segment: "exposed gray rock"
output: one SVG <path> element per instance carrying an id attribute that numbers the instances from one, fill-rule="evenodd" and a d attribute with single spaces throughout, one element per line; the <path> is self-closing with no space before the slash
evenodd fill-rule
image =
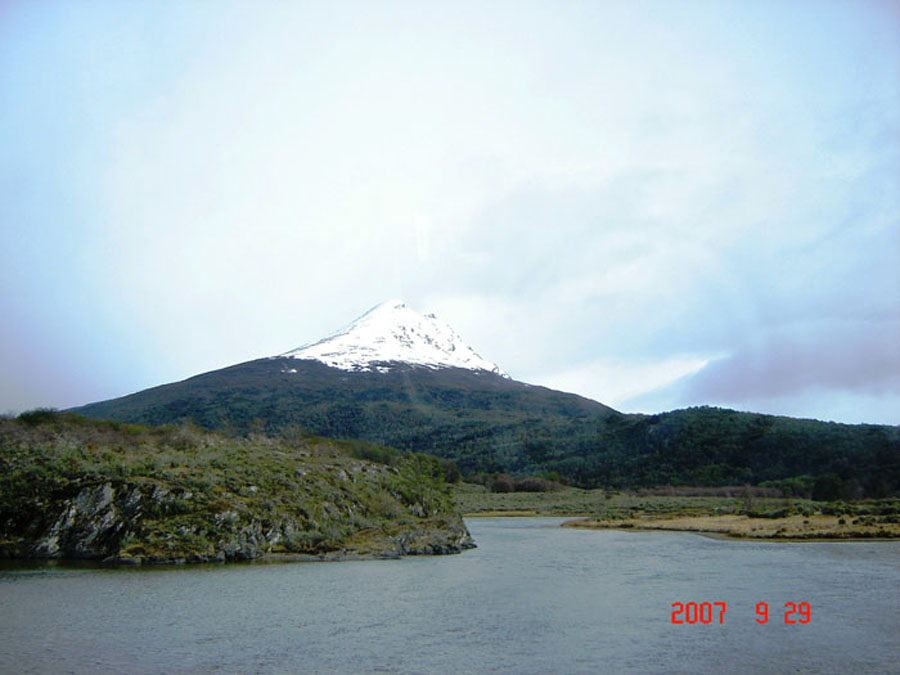
<path id="1" fill-rule="evenodd" d="M 345 527 L 345 519 L 355 516 L 356 511 L 351 504 L 320 504 L 321 522 L 309 518 L 306 524 L 282 517 L 274 521 L 261 520 L 235 500 L 232 508 L 217 512 L 201 509 L 190 493 L 149 482 L 133 483 L 122 481 L 84 486 L 71 498 L 44 501 L 28 527 L 28 534 L 13 540 L 0 538 L 0 556 L 59 558 L 88 558 L 116 564 L 217 562 L 263 560 L 330 559 L 457 553 L 475 546 L 461 518 L 454 516 L 426 519 L 420 504 L 410 505 L 409 511 L 421 519 L 420 523 L 405 521 L 393 528 L 395 534 L 372 532 L 361 539 L 357 549 L 352 542 L 344 548 L 331 548 L 323 532 L 329 527 Z M 179 509 L 189 509 L 190 518 L 178 519 Z M 167 529 L 159 530 L 160 523 L 168 523 Z"/>
<path id="2" fill-rule="evenodd" d="M 129 530 L 134 518 L 139 512 L 140 495 L 130 491 L 119 495 L 122 508 L 118 508 L 115 502 L 116 491 L 110 483 L 83 488 L 73 499 L 64 501 L 55 520 L 46 532 L 39 536 L 31 551 L 34 557 L 62 557 L 91 558 L 112 551 Z"/>
<path id="3" fill-rule="evenodd" d="M 368 463 L 348 456 L 346 450 L 326 440 L 291 445 L 262 437 L 249 439 L 225 438 L 188 429 L 120 428 L 115 424 L 52 416 L 40 425 L 0 419 L 0 558 L 88 558 L 121 564 L 170 563 L 271 559 L 333 559 L 457 552 L 473 545 L 434 464 L 414 455 L 393 466 Z M 207 456 L 207 446 L 216 450 Z"/>

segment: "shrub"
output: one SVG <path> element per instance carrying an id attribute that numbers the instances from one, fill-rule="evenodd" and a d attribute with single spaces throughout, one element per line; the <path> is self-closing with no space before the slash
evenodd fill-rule
<path id="1" fill-rule="evenodd" d="M 497 474 L 491 481 L 489 485 L 490 492 L 499 493 L 507 493 L 515 491 L 515 480 L 511 477 L 505 474 Z"/>
<path id="2" fill-rule="evenodd" d="M 541 477 L 525 477 L 521 479 L 516 479 L 506 474 L 497 474 L 489 481 L 489 489 L 493 492 L 497 493 L 520 492 L 548 492 L 564 489 L 564 486 L 560 484 Z"/>
<path id="3" fill-rule="evenodd" d="M 839 501 L 834 501 L 820 506 L 820 512 L 824 515 L 833 515 L 838 516 L 850 510 L 847 505 Z"/>
<path id="4" fill-rule="evenodd" d="M 775 519 L 788 517 L 792 513 L 792 509 L 788 508 L 767 511 L 763 511 L 753 510 L 746 513 L 747 516 L 755 518 L 760 518 Z"/>
<path id="5" fill-rule="evenodd" d="M 457 465 L 453 460 L 440 458 L 439 461 L 444 474 L 444 479 L 446 482 L 456 484 L 461 480 L 461 473 Z"/>
<path id="6" fill-rule="evenodd" d="M 37 408 L 20 414 L 17 419 L 27 425 L 32 427 L 51 422 L 56 420 L 59 416 L 58 410 L 51 408 Z"/>
<path id="7" fill-rule="evenodd" d="M 527 477 L 520 480 L 516 481 L 515 491 L 524 492 L 549 492 L 563 489 L 563 486 L 555 482 L 538 477 Z"/>
<path id="8" fill-rule="evenodd" d="M 394 481 L 394 485 L 404 502 L 410 506 L 420 505 L 425 516 L 431 516 L 447 508 L 450 503 L 449 489 L 444 479 L 443 470 L 438 459 L 432 456 L 420 453 L 414 453 L 405 457 L 399 465 L 399 471 Z"/>

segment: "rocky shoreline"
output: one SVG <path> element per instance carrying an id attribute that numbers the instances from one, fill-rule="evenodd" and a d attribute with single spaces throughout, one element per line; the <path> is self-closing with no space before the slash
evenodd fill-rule
<path id="1" fill-rule="evenodd" d="M 418 455 L 400 456 L 391 464 L 368 461 L 351 455 L 356 447 L 322 439 L 229 438 L 192 429 L 126 426 L 55 414 L 41 424 L 29 425 L 17 420 L 0 420 L 0 558 L 89 560 L 126 565 L 242 562 L 247 561 L 360 559 L 459 553 L 475 545 L 450 495 L 437 459 Z"/>
<path id="2" fill-rule="evenodd" d="M 476 546 L 460 517 L 445 516 L 355 532 L 338 544 L 318 544 L 306 552 L 289 542 L 303 540 L 303 524 L 287 519 L 266 522 L 256 517 L 238 518 L 236 513 L 227 511 L 211 517 L 218 537 L 209 538 L 209 527 L 202 543 L 184 545 L 206 525 L 202 521 L 192 528 L 181 526 L 174 536 L 158 535 L 146 521 L 147 514 L 165 512 L 187 495 L 156 485 L 107 482 L 83 488 L 72 498 L 45 505 L 42 513 L 36 515 L 26 534 L 0 540 L 0 558 L 97 560 L 106 564 L 132 565 L 262 561 L 297 561 L 394 558 L 410 555 L 441 555 L 458 553 Z M 165 543 L 179 536 L 182 541 L 166 550 Z"/>

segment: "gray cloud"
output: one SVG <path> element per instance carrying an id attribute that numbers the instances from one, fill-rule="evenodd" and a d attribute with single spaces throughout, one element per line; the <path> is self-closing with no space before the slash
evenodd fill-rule
<path id="1" fill-rule="evenodd" d="M 778 335 L 768 336 L 756 344 L 744 346 L 729 356 L 712 362 L 699 372 L 688 379 L 682 395 L 685 402 L 707 401 L 737 403 L 752 399 L 782 397 L 817 388 L 860 392 L 869 394 L 900 393 L 900 353 L 896 347 L 900 338 L 900 321 L 886 324 L 857 324 L 820 328 L 811 325 L 807 330 L 791 332 L 785 331 Z"/>

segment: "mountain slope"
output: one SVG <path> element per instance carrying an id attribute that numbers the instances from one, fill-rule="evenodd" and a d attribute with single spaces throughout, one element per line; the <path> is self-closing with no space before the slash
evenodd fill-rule
<path id="1" fill-rule="evenodd" d="M 881 497 L 900 494 L 900 427 L 880 425 L 851 425 L 706 407 L 699 407 L 651 415 L 608 415 L 601 424 L 569 439 L 550 436 L 534 440 L 528 449 L 529 455 L 583 485 L 606 485 L 622 487 L 665 485 L 734 485 L 771 483 L 793 494 L 811 496 L 819 488 L 836 498 Z M 573 446 L 582 450 L 573 453 Z"/>
<path id="2" fill-rule="evenodd" d="M 260 431 L 275 433 L 288 427 L 335 438 L 356 438 L 408 450 L 424 451 L 456 460 L 465 471 L 525 471 L 539 468 L 522 451 L 532 429 L 540 428 L 542 434 L 572 434 L 572 427 L 616 412 L 593 400 L 511 380 L 497 365 L 479 356 L 448 326 L 432 314 L 421 316 L 397 299 L 377 305 L 343 329 L 322 340 L 276 356 L 251 361 L 122 397 L 72 409 L 82 415 L 151 424 L 191 421 L 207 429 L 227 429 L 237 433 Z"/>
<path id="3" fill-rule="evenodd" d="M 589 399 L 511 380 L 493 363 L 481 358 L 448 327 L 432 316 L 420 316 L 396 300 L 375 307 L 344 329 L 323 340 L 277 356 L 255 360 L 122 397 L 72 409 L 87 416 L 150 424 L 190 421 L 209 429 L 224 429 L 241 434 L 254 431 L 280 434 L 288 428 L 335 438 L 353 438 L 453 459 L 463 472 L 547 473 L 577 485 L 625 487 L 666 484 L 720 485 L 781 481 L 811 493 L 817 480 L 826 481 L 841 494 L 881 496 L 900 492 L 900 427 L 837 424 L 701 407 L 655 415 L 626 415 Z"/>
<path id="4" fill-rule="evenodd" d="M 848 425 L 699 407 L 654 415 L 624 415 L 589 399 L 528 385 L 490 373 L 459 369 L 395 368 L 388 373 L 340 371 L 311 360 L 260 359 L 109 401 L 82 407 L 76 411 L 94 417 L 152 424 L 191 421 L 203 427 L 242 433 L 257 431 L 277 434 L 291 428 L 330 437 L 359 439 L 453 459 L 464 472 L 551 473 L 580 486 L 725 485 L 777 481 L 800 494 L 811 494 L 818 479 L 829 481 L 843 497 L 892 495 L 900 491 L 900 428 L 878 425 Z"/>
<path id="5" fill-rule="evenodd" d="M 613 409 L 586 398 L 529 385 L 487 371 L 445 367 L 438 369 L 395 363 L 387 372 L 367 371 L 347 372 L 315 361 L 267 357 L 126 396 L 73 409 L 77 413 L 93 417 L 155 425 L 189 420 L 207 429 L 225 429 L 240 433 L 255 431 L 274 433 L 288 427 L 298 427 L 308 432 L 335 438 L 356 438 L 403 449 L 428 452 L 455 460 L 467 471 L 522 471 L 534 468 L 522 452 L 531 430 L 540 427 L 543 433 L 564 433 L 576 425 L 614 413 Z"/>

